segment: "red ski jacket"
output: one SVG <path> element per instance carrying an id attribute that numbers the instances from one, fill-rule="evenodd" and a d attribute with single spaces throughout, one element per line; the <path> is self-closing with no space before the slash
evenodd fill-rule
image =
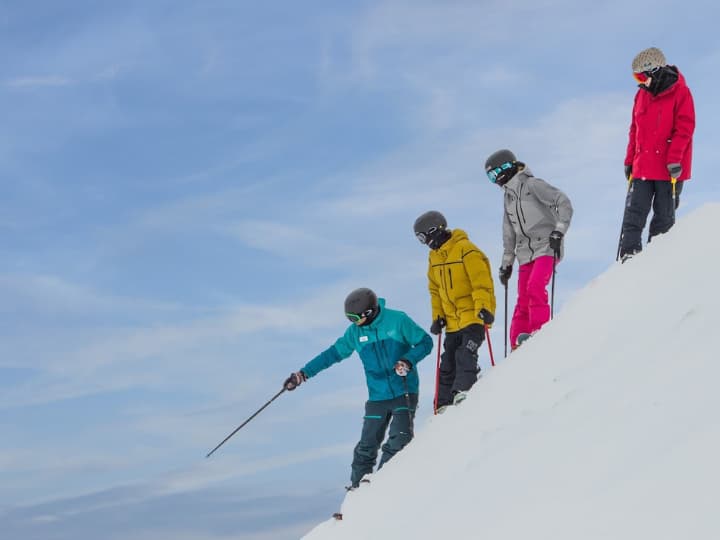
<path id="1" fill-rule="evenodd" d="M 691 175 L 692 149 L 692 138 L 695 127 L 695 116 L 693 98 L 682 74 L 678 72 L 678 79 L 676 83 L 656 96 L 644 89 L 639 89 L 635 97 L 629 136 L 629 140 L 624 165 L 632 165 L 632 177 L 645 180 L 671 180 L 666 165 L 673 163 L 680 163 L 683 170 L 677 180 L 682 181 L 689 179 Z"/>

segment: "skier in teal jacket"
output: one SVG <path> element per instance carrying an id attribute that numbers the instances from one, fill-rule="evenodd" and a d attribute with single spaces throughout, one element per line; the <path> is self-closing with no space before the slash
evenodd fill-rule
<path id="1" fill-rule="evenodd" d="M 366 406 L 361 438 L 354 450 L 350 489 L 357 488 L 364 476 L 372 472 L 376 463 L 378 452 L 389 426 L 388 439 L 382 447 L 382 455 L 378 469 L 410 442 L 413 436 L 412 422 L 418 402 L 419 380 L 415 365 L 431 352 L 433 343 L 429 335 L 403 312 L 386 308 L 384 299 L 380 298 L 370 289 L 360 288 L 349 294 L 345 301 L 345 312 L 348 319 L 353 323 L 334 344 L 311 360 L 300 370 L 290 375 L 283 384 L 287 390 L 293 390 L 303 382 L 357 351 L 363 364 L 369 396 Z"/>

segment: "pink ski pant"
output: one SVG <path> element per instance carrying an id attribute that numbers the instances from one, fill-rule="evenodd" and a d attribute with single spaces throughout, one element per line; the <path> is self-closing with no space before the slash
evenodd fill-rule
<path id="1" fill-rule="evenodd" d="M 540 329 L 550 318 L 550 308 L 548 300 L 547 286 L 552 276 L 554 258 L 550 256 L 542 256 L 530 262 L 519 266 L 518 285 L 518 296 L 512 319 L 510 333 L 511 346 L 516 346 L 518 335 L 522 333 L 531 333 Z"/>

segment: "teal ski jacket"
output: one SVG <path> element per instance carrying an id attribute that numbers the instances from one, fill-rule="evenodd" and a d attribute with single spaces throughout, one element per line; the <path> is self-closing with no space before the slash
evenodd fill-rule
<path id="1" fill-rule="evenodd" d="M 419 380 L 415 365 L 432 351 L 433 343 L 431 337 L 404 312 L 385 308 L 385 299 L 379 298 L 380 313 L 370 324 L 363 326 L 352 324 L 334 344 L 307 363 L 302 370 L 309 379 L 332 365 L 349 357 L 354 351 L 358 352 L 364 368 L 370 401 L 388 400 L 404 395 L 405 391 L 402 378 L 395 373 L 394 366 L 398 360 L 403 359 L 413 367 L 406 376 L 409 393 L 419 393 Z"/>

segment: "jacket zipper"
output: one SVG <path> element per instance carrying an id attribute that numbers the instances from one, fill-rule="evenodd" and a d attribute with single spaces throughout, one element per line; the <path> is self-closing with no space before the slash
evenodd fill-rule
<path id="1" fill-rule="evenodd" d="M 525 219 L 520 202 L 520 195 L 522 191 L 522 185 L 521 183 L 516 200 L 516 211 L 518 215 L 518 224 L 520 229 L 522 233 L 528 240 L 528 246 L 531 252 L 531 260 L 534 255 L 534 250 L 531 245 L 532 241 L 530 236 L 526 233 L 522 225 L 523 220 Z"/>
<path id="2" fill-rule="evenodd" d="M 387 366 L 382 364 L 387 364 L 387 353 L 384 344 L 379 339 L 379 334 L 377 329 L 374 329 L 376 336 L 373 346 L 378 360 L 378 364 L 381 369 L 385 374 L 389 390 L 393 397 L 396 397 L 392 387 L 391 379 L 391 375 L 387 369 Z M 382 349 L 382 357 L 379 353 L 379 348 Z M 381 359 L 385 361 L 386 362 L 381 362 Z M 376 345 L 379 344 L 379 347 Z"/>
<path id="3" fill-rule="evenodd" d="M 450 289 L 454 288 L 453 287 L 452 273 L 451 268 L 448 268 L 448 271 L 450 283 Z"/>

